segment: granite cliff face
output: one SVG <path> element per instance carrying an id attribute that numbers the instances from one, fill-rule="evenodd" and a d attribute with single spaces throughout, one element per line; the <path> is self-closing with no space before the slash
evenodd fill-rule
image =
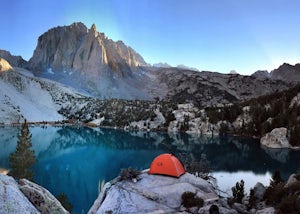
<path id="1" fill-rule="evenodd" d="M 29 62 L 30 66 L 34 72 L 40 72 L 51 68 L 54 71 L 72 71 L 81 73 L 92 78 L 97 77 L 101 74 L 110 69 L 119 74 L 126 75 L 124 74 L 139 66 L 146 64 L 142 57 L 131 48 L 127 46 L 121 41 L 115 42 L 109 39 L 102 33 L 98 33 L 96 30 L 96 26 L 94 24 L 89 30 L 83 23 L 75 23 L 70 26 L 58 27 L 51 29 L 39 37 L 36 49 L 32 57 Z"/>
<path id="2" fill-rule="evenodd" d="M 33 71 L 35 75 L 45 77 L 71 86 L 86 92 L 92 95 L 103 99 L 110 98 L 135 99 L 150 99 L 149 95 L 144 89 L 144 85 L 151 80 L 148 77 L 144 76 L 139 67 L 147 64 L 144 59 L 131 48 L 127 46 L 121 41 L 115 42 L 108 38 L 102 33 L 98 33 L 94 24 L 89 30 L 83 23 L 75 23 L 69 26 L 58 27 L 51 29 L 39 37 L 37 46 L 32 57 L 29 62 L 29 68 Z"/>

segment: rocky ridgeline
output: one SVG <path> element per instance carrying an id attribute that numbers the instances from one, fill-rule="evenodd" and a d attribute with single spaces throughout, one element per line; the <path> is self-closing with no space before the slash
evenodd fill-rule
<path id="1" fill-rule="evenodd" d="M 28 64 L 29 63 L 20 56 L 15 56 L 13 55 L 9 52 L 4 50 L 0 50 L 0 58 L 2 58 L 8 61 L 9 64 L 14 67 L 26 67 Z"/>
<path id="2" fill-rule="evenodd" d="M 261 79 L 250 76 L 245 76 L 237 74 L 223 74 L 215 72 L 208 72 L 204 71 L 200 72 L 180 69 L 176 68 L 164 68 L 154 72 L 160 85 L 166 85 L 166 94 L 165 99 L 179 103 L 184 103 L 191 102 L 198 106 L 212 106 L 246 100 L 263 95 L 268 94 L 287 89 L 292 85 L 289 84 L 280 80 L 266 79 L 261 80 Z"/>
<path id="3" fill-rule="evenodd" d="M 275 73 L 292 72 L 293 75 L 300 76 L 296 67 L 284 65 L 285 69 L 277 68 L 281 71 L 274 73 L 274 78 L 260 78 L 261 75 L 245 76 L 234 74 L 224 74 L 213 72 L 199 72 L 187 67 L 168 67 L 161 65 L 149 66 L 142 57 L 131 48 L 120 41 L 116 42 L 106 37 L 104 33 L 98 33 L 94 24 L 89 30 L 83 23 L 73 23 L 72 25 L 53 28 L 48 31 L 39 37 L 37 46 L 32 57 L 28 63 L 23 62 L 19 57 L 13 56 L 2 50 L 2 56 L 10 62 L 13 66 L 24 67 L 32 71 L 35 75 L 45 77 L 80 89 L 96 97 L 103 99 L 117 98 L 120 99 L 135 99 L 152 100 L 156 98 L 164 99 L 178 103 L 184 103 L 191 102 L 197 105 L 204 106 L 209 106 L 221 103 L 229 103 L 236 101 L 244 100 L 266 94 L 286 89 L 291 86 L 290 81 L 275 74 Z"/>
<path id="4" fill-rule="evenodd" d="M 300 79 L 300 64 L 291 65 L 287 63 L 284 63 L 276 69 L 273 70 L 269 73 L 268 71 L 262 70 L 256 72 L 251 75 L 252 76 L 258 79 L 264 80 L 268 79 L 281 80 L 286 82 L 295 83 L 299 83 Z"/>
<path id="5" fill-rule="evenodd" d="M 286 82 L 294 82 L 299 83 L 300 79 L 300 75 L 299 77 L 300 71 L 300 64 L 295 64 L 294 66 L 287 63 L 282 64 L 284 65 L 279 66 L 279 68 L 275 69 L 272 71 L 271 71 L 270 75 L 272 79 L 278 79 L 282 80 Z"/>
<path id="6" fill-rule="evenodd" d="M 29 62 L 29 68 L 37 75 L 45 76 L 70 85 L 69 81 L 81 88 L 98 97 L 103 98 L 139 99 L 150 100 L 156 97 L 173 101 L 180 103 L 191 102 L 195 104 L 204 106 L 213 105 L 220 103 L 228 103 L 240 100 L 244 100 L 277 91 L 287 89 L 290 85 L 280 80 L 280 78 L 272 79 L 263 79 L 235 74 L 223 74 L 211 72 L 201 72 L 195 71 L 185 68 L 176 68 L 170 67 L 166 68 L 154 67 L 150 67 L 140 55 L 121 41 L 114 42 L 103 34 L 96 31 L 96 27 L 94 24 L 89 30 L 83 23 L 75 23 L 69 26 L 58 27 L 51 29 L 39 37 L 38 44 L 32 57 Z M 41 73 L 49 73 L 54 75 L 46 75 Z"/>

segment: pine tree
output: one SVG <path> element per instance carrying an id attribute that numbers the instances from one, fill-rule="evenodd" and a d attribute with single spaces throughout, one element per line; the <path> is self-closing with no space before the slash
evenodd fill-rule
<path id="1" fill-rule="evenodd" d="M 242 199 L 243 199 L 245 195 L 244 190 L 244 181 L 242 180 L 239 182 L 237 182 L 235 187 L 232 187 L 232 192 L 234 201 L 238 203 L 242 203 Z"/>
<path id="2" fill-rule="evenodd" d="M 281 174 L 279 170 L 276 170 L 272 176 L 272 180 L 270 182 L 270 186 L 274 186 L 280 183 L 283 183 L 284 181 L 281 176 Z"/>
<path id="3" fill-rule="evenodd" d="M 9 174 L 15 178 L 16 179 L 25 178 L 31 180 L 33 179 L 34 172 L 31 168 L 36 162 L 36 158 L 34 152 L 34 150 L 32 150 L 31 136 L 26 120 L 25 121 L 22 125 L 21 130 L 21 131 L 18 135 L 18 140 L 16 150 L 15 152 L 10 154 L 9 159 L 11 167 L 11 170 Z"/>

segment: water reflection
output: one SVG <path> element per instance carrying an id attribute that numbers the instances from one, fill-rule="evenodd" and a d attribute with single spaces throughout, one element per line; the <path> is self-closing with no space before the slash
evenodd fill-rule
<path id="1" fill-rule="evenodd" d="M 223 190 L 219 192 L 219 194 L 225 197 L 232 196 L 227 194 L 231 192 L 231 188 L 235 185 L 237 181 L 241 181 L 242 180 L 246 181 L 244 186 L 245 190 L 246 193 L 249 194 L 251 188 L 253 188 L 257 182 L 259 182 L 265 185 L 269 185 L 271 177 L 272 176 L 270 172 L 267 172 L 263 174 L 256 174 L 250 171 L 241 171 L 233 173 L 229 172 L 221 171 L 216 172 L 212 173 L 212 175 L 216 180 L 215 179 L 215 184 L 218 188 Z"/>
<path id="2" fill-rule="evenodd" d="M 128 132 L 111 129 L 99 129 L 67 127 L 63 128 L 49 127 L 45 129 L 38 127 L 31 127 L 32 139 L 33 146 L 39 162 L 34 167 L 36 173 L 35 181 L 48 189 L 55 195 L 66 193 L 74 207 L 76 213 L 86 212 L 98 195 L 98 187 L 102 180 L 108 181 L 117 176 L 122 168 L 132 167 L 139 169 L 149 168 L 151 162 L 156 155 L 166 152 L 172 152 L 176 154 L 185 153 L 194 157 L 198 161 L 204 152 L 214 169 L 214 176 L 218 178 L 218 185 L 226 188 L 238 181 L 238 177 L 244 177 L 246 187 L 262 177 L 268 183 L 270 175 L 275 169 L 279 169 L 285 179 L 293 172 L 299 172 L 300 153 L 295 151 L 283 150 L 278 151 L 261 148 L 257 140 L 244 138 L 228 137 L 201 137 L 197 135 L 189 135 L 176 133 L 142 132 L 138 131 Z M 9 169 L 8 155 L 15 150 L 19 128 L 5 127 L 0 129 L 0 168 Z"/>

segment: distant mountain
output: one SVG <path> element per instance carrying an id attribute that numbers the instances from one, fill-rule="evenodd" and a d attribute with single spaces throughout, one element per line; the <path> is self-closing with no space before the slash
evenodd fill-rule
<path id="1" fill-rule="evenodd" d="M 131 48 L 127 46 L 121 41 L 115 42 L 109 39 L 102 33 L 98 33 L 96 30 L 96 26 L 94 24 L 89 30 L 83 23 L 75 23 L 69 26 L 57 27 L 50 30 L 39 37 L 37 46 L 32 57 L 29 62 L 30 67 L 33 71 L 38 73 L 45 70 L 50 69 L 60 72 L 65 71 L 70 71 L 82 73 L 92 78 L 99 77 L 99 74 L 103 74 L 108 68 L 120 75 L 125 75 L 132 69 L 146 64 L 143 58 Z"/>
<path id="2" fill-rule="evenodd" d="M 156 63 L 152 65 L 153 67 L 158 68 L 170 68 L 174 67 L 172 66 L 167 63 Z M 176 68 L 185 70 L 200 71 L 196 68 L 190 67 L 182 64 L 178 65 L 177 64 Z"/>
<path id="3" fill-rule="evenodd" d="M 237 74 L 223 74 L 215 72 L 209 72 L 205 71 L 199 72 L 188 70 L 183 70 L 176 68 L 166 68 L 156 71 L 156 77 L 160 84 L 165 86 L 166 90 L 166 94 L 165 98 L 174 102 L 183 103 L 191 102 L 199 106 L 210 106 L 250 99 L 259 96 L 287 89 L 291 86 L 290 84 L 279 80 L 273 80 L 271 79 L 263 80 L 250 76 L 245 76 Z"/>
<path id="4" fill-rule="evenodd" d="M 261 79 L 262 80 L 271 78 L 271 76 L 269 72 L 265 70 L 261 70 L 257 71 L 250 76 L 254 77 L 258 79 Z"/>
<path id="5" fill-rule="evenodd" d="M 89 30 L 83 23 L 75 23 L 69 26 L 58 27 L 51 29 L 39 37 L 37 46 L 32 57 L 29 61 L 29 69 L 33 71 L 35 75 L 44 77 L 64 83 L 85 91 L 100 98 L 117 98 L 132 99 L 136 98 L 143 99 L 151 99 L 144 90 L 145 81 L 150 81 L 147 77 L 143 78 L 143 74 L 138 67 L 146 65 L 144 59 L 131 48 L 127 46 L 121 41 L 115 42 L 108 38 L 102 33 L 98 33 L 94 24 Z"/>
<path id="6" fill-rule="evenodd" d="M 129 100 L 162 100 L 175 103 L 193 103 L 197 106 L 214 106 L 244 100 L 287 89 L 293 85 L 289 73 L 296 75 L 292 79 L 297 80 L 298 65 L 294 66 L 285 65 L 271 72 L 270 79 L 268 72 L 258 72 L 249 77 L 237 74 L 224 74 L 206 71 L 198 72 L 187 66 L 174 67 L 161 63 L 151 66 L 135 51 L 121 41 L 116 42 L 106 37 L 104 33 L 97 32 L 94 24 L 89 30 L 83 23 L 75 23 L 68 26 L 56 27 L 48 31 L 39 37 L 37 46 L 31 59 L 27 62 L 20 57 L 13 56 L 4 50 L 0 52 L 7 61 L 12 63 L 15 72 L 40 81 L 45 81 L 39 77 L 53 80 L 53 85 L 57 82 L 73 88 L 83 94 L 99 99 L 110 99 L 115 98 Z M 65 114 L 72 117 L 72 111 Z M 278 73 L 285 73 L 281 77 Z M 24 81 L 30 81 L 20 78 Z"/>
<path id="7" fill-rule="evenodd" d="M 153 67 L 160 68 L 168 68 L 173 67 L 167 63 L 156 63 L 152 65 Z"/>
<path id="8" fill-rule="evenodd" d="M 277 79 L 282 80 L 288 82 L 300 82 L 300 64 L 295 64 L 294 66 L 286 63 L 285 63 L 278 68 L 271 71 L 270 75 L 272 79 Z"/>
<path id="9" fill-rule="evenodd" d="M 176 66 L 178 67 L 177 68 L 186 70 L 199 71 L 197 68 L 195 68 L 181 64 Z"/>
<path id="10" fill-rule="evenodd" d="M 284 63 L 276 69 L 272 70 L 270 73 L 267 71 L 258 71 L 252 74 L 251 76 L 252 76 L 259 79 L 267 79 L 280 80 L 289 83 L 293 83 L 295 84 L 300 83 L 300 64 L 291 65 L 287 63 Z"/>

